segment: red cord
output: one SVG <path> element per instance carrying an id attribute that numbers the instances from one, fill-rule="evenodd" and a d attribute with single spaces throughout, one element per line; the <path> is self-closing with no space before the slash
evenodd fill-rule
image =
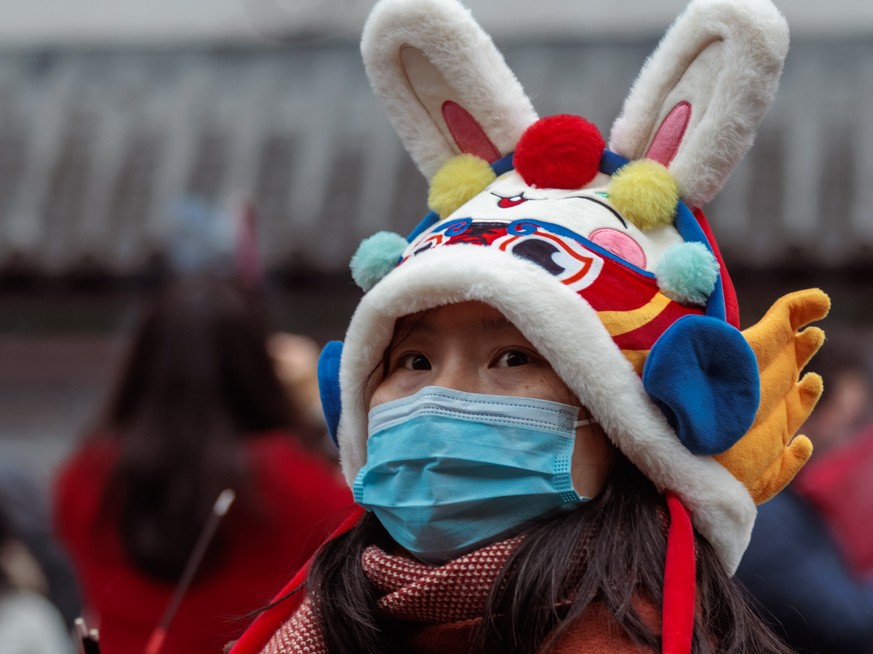
<path id="1" fill-rule="evenodd" d="M 695 577 L 694 535 L 689 514 L 676 495 L 668 490 L 666 496 L 670 519 L 668 534 L 663 595 L 662 624 L 662 654 L 689 654 L 691 650 L 694 621 L 696 584 Z"/>

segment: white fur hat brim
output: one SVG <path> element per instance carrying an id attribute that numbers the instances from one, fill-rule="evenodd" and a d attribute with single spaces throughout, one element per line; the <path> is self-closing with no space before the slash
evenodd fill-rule
<path id="1" fill-rule="evenodd" d="M 424 252 L 396 268 L 364 296 L 353 317 L 347 333 L 340 368 L 342 410 L 338 430 L 342 469 L 350 486 L 366 460 L 367 416 L 370 397 L 380 379 L 378 372 L 398 318 L 434 307 L 467 301 L 482 301 L 501 311 L 551 364 L 555 371 L 588 408 L 618 448 L 661 490 L 672 490 L 681 498 L 698 530 L 715 547 L 727 568 L 733 573 L 749 541 L 756 512 L 750 493 L 730 472 L 709 456 L 692 455 L 680 442 L 659 408 L 649 399 L 637 374 L 618 348 L 592 308 L 586 301 L 537 265 L 494 248 L 460 244 Z"/>

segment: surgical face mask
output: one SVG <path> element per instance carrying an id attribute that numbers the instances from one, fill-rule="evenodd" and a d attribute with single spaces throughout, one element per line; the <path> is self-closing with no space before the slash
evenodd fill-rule
<path id="1" fill-rule="evenodd" d="M 539 399 L 475 394 L 437 387 L 427 387 L 411 396 L 379 405 L 370 411 L 366 465 L 358 472 L 354 484 L 354 499 L 367 510 L 373 511 L 393 538 L 413 555 L 426 562 L 444 562 L 519 531 L 531 520 L 572 508 L 588 499 L 575 492 L 570 475 L 576 427 L 590 421 L 577 421 L 578 407 Z"/>

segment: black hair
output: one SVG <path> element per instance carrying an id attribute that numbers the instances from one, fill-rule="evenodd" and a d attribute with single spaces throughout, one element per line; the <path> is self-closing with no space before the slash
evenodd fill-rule
<path id="1" fill-rule="evenodd" d="M 635 606 L 638 600 L 661 610 L 666 546 L 666 510 L 664 500 L 650 481 L 622 455 L 617 453 L 613 473 L 601 495 L 569 513 L 533 523 L 495 581 L 470 651 L 530 653 L 548 651 L 594 602 L 600 603 L 634 642 L 653 649 L 660 648 L 660 639 Z M 315 559 L 307 583 L 330 654 L 386 654 L 408 650 L 402 641 L 403 626 L 384 615 L 377 607 L 377 593 L 364 574 L 361 557 L 365 547 L 375 544 L 389 551 L 398 548 L 374 515 L 368 513 L 356 527 L 325 545 Z M 749 608 L 744 590 L 731 578 L 708 541 L 695 533 L 698 599 L 693 642 L 693 654 L 727 653 L 736 654 L 789 654 L 789 650 Z"/>
<path id="2" fill-rule="evenodd" d="M 138 331 L 97 438 L 112 438 L 118 443 L 119 453 L 104 491 L 105 517 L 118 522 L 123 548 L 136 567 L 159 580 L 177 581 L 216 498 L 224 488 L 233 488 L 240 497 L 246 489 L 246 471 L 240 449 L 243 438 L 294 425 L 294 416 L 266 349 L 267 332 L 265 313 L 256 297 L 233 283 L 209 278 L 190 278 L 172 284 L 156 297 Z M 220 546 L 220 531 L 212 552 Z"/>

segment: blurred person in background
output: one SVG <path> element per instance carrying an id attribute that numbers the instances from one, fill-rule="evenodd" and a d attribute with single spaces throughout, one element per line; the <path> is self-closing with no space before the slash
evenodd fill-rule
<path id="1" fill-rule="evenodd" d="M 61 470 L 55 488 L 55 517 L 58 529 L 71 554 L 83 586 L 86 608 L 99 623 L 103 654 L 141 653 L 170 601 L 217 497 L 227 487 L 237 493 L 166 633 L 162 654 L 214 652 L 245 628 L 244 615 L 268 603 L 287 574 L 300 566 L 352 507 L 352 499 L 333 466 L 319 454 L 307 450 L 295 432 L 302 424 L 278 379 L 266 348 L 268 335 L 262 310 L 251 294 L 234 284 L 196 277 L 175 283 L 158 297 L 138 331 L 105 417 Z"/>
<path id="2" fill-rule="evenodd" d="M 45 595 L 47 584 L 41 568 L 24 544 L 17 540 L 5 506 L 0 503 L 0 651 L 4 654 L 72 654 L 72 641 L 61 614 Z"/>
<path id="3" fill-rule="evenodd" d="M 760 507 L 751 542 L 736 574 L 760 603 L 762 614 L 796 651 L 806 654 L 868 654 L 873 652 L 873 540 L 868 533 L 873 519 L 873 377 L 860 340 L 847 338 L 830 340 L 819 354 L 821 375 L 827 380 L 821 400 L 802 430 L 816 445 L 812 459 L 789 487 Z"/>
<path id="4" fill-rule="evenodd" d="M 27 465 L 14 457 L 7 457 L 0 465 L 0 505 L 5 511 L 9 535 L 26 548 L 39 567 L 41 576 L 45 581 L 45 594 L 60 612 L 68 628 L 72 628 L 76 617 L 81 614 L 81 598 L 75 575 L 68 557 L 58 542 L 53 530 L 48 499 L 45 489 L 30 471 Z"/>
<path id="5" fill-rule="evenodd" d="M 308 336 L 285 332 L 275 332 L 268 339 L 268 351 L 273 359 L 276 372 L 290 400 L 296 408 L 300 417 L 300 433 L 309 448 L 319 452 L 331 461 L 338 462 L 338 451 L 330 438 L 323 414 L 318 382 L 318 361 L 321 350 L 316 341 Z"/>

